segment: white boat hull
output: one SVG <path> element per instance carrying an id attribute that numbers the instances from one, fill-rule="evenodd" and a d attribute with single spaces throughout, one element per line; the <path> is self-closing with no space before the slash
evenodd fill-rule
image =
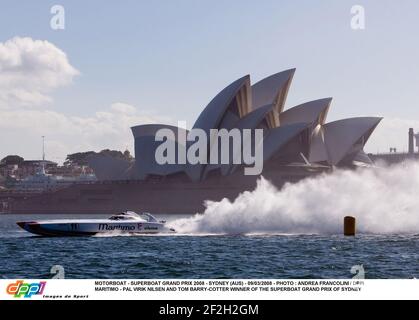
<path id="1" fill-rule="evenodd" d="M 38 222 L 34 221 L 28 222 L 17 222 L 18 225 L 25 230 L 34 234 L 45 236 L 91 236 L 99 234 L 147 234 L 168 233 L 172 233 L 175 231 L 167 227 L 162 223 L 155 222 L 115 221 L 106 220 L 94 222 L 76 220 L 72 221 L 69 221 L 63 222 Z"/>

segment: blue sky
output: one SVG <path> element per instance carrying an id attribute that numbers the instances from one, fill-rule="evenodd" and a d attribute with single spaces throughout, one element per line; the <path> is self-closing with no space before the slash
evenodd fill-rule
<path id="1" fill-rule="evenodd" d="M 328 120 L 363 115 L 385 116 L 387 122 L 376 132 L 368 146 L 370 151 L 385 151 L 392 145 L 402 150 L 406 148 L 408 126 L 412 125 L 419 131 L 419 99 L 417 95 L 419 84 L 419 45 L 417 39 L 419 28 L 419 2 L 414 0 L 394 1 L 299 0 L 295 1 L 267 0 L 263 1 L 215 0 L 210 1 L 168 0 L 107 2 L 103 1 L 9 1 L 0 0 L 0 43 L 16 37 L 29 37 L 34 40 L 47 40 L 66 54 L 69 62 L 81 74 L 73 77 L 71 83 L 48 90 L 51 101 L 41 105 L 20 107 L 10 106 L 0 112 L 11 118 L 19 110 L 18 122 L 24 110 L 41 111 L 33 117 L 45 115 L 48 110 L 64 117 L 95 120 L 93 127 L 97 125 L 97 113 L 106 112 L 112 104 L 122 103 L 135 107 L 135 119 L 149 119 L 170 122 L 186 120 L 191 126 L 199 113 L 216 93 L 232 81 L 246 74 L 251 74 L 253 82 L 276 72 L 293 67 L 297 69 L 286 106 L 290 107 L 311 100 L 330 96 L 334 98 Z M 71 144 L 71 135 L 57 134 L 46 125 L 25 136 L 18 124 L 15 131 L 12 125 L 2 126 L 0 121 L 0 157 L 10 153 L 19 153 L 32 159 L 39 156 L 39 135 L 45 134 L 50 144 L 50 157 L 60 160 L 66 151 L 77 151 L 77 148 L 98 149 L 107 146 L 122 149 L 126 147 L 132 149 L 132 139 L 128 130 L 114 139 L 111 132 L 119 130 L 113 126 L 101 140 L 95 132 L 92 139 L 85 130 L 81 136 L 74 135 L 75 143 Z M 366 12 L 366 29 L 355 31 L 350 28 L 350 8 L 356 4 L 364 5 Z M 52 30 L 49 23 L 51 18 L 50 9 L 55 3 L 65 7 L 66 30 Z M 397 132 L 389 136 L 387 128 L 397 128 Z"/>

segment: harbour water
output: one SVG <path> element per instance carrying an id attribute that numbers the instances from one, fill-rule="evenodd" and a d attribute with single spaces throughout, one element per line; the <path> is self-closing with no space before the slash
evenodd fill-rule
<path id="1" fill-rule="evenodd" d="M 355 237 L 344 237 L 339 234 L 316 235 L 278 234 L 238 234 L 234 235 L 210 234 L 181 234 L 168 236 L 110 236 L 70 238 L 46 238 L 34 236 L 22 230 L 16 225 L 16 221 L 60 218 L 64 216 L 38 215 L 0 215 L 0 278 L 52 278 L 51 267 L 58 264 L 64 268 L 66 278 L 74 279 L 97 278 L 137 278 L 141 279 L 160 278 L 257 278 L 261 279 L 266 278 L 352 278 L 351 267 L 363 265 L 366 278 L 377 279 L 399 278 L 410 279 L 419 277 L 419 235 L 387 235 L 359 234 Z M 170 223 L 182 217 L 176 216 L 158 216 Z M 98 215 L 89 218 L 100 218 Z"/>

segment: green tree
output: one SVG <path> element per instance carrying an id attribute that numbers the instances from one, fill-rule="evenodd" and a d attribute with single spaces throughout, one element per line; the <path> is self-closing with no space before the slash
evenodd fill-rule
<path id="1" fill-rule="evenodd" d="M 97 153 L 91 151 L 87 151 L 89 152 L 80 152 L 72 154 L 67 155 L 66 159 L 64 163 L 65 166 L 84 166 L 88 165 L 87 158 L 92 155 Z"/>
<path id="2" fill-rule="evenodd" d="M 81 152 L 76 153 L 67 155 L 66 161 L 64 163 L 65 166 L 87 166 L 88 164 L 88 158 L 93 155 L 103 155 L 108 156 L 114 158 L 123 159 L 129 161 L 131 161 L 133 158 L 128 150 L 127 150 L 123 153 L 120 151 L 112 150 L 108 149 L 104 149 L 98 153 L 93 151 Z"/>
<path id="3" fill-rule="evenodd" d="M 0 161 L 0 164 L 3 165 L 17 165 L 21 164 L 24 160 L 25 159 L 17 155 L 8 155 Z"/>

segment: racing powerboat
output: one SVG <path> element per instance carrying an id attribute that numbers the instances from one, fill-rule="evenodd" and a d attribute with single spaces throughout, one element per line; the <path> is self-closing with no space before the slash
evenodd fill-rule
<path id="1" fill-rule="evenodd" d="M 127 211 L 113 215 L 107 219 L 79 219 L 57 220 L 31 221 L 21 222 L 17 222 L 18 226 L 31 233 L 44 236 L 91 236 L 101 234 L 124 234 L 128 233 L 135 234 L 147 234 L 170 233 L 175 233 L 174 229 L 170 228 L 165 225 L 166 221 L 160 221 L 149 213 L 144 213 L 138 214 L 132 211 Z"/>

